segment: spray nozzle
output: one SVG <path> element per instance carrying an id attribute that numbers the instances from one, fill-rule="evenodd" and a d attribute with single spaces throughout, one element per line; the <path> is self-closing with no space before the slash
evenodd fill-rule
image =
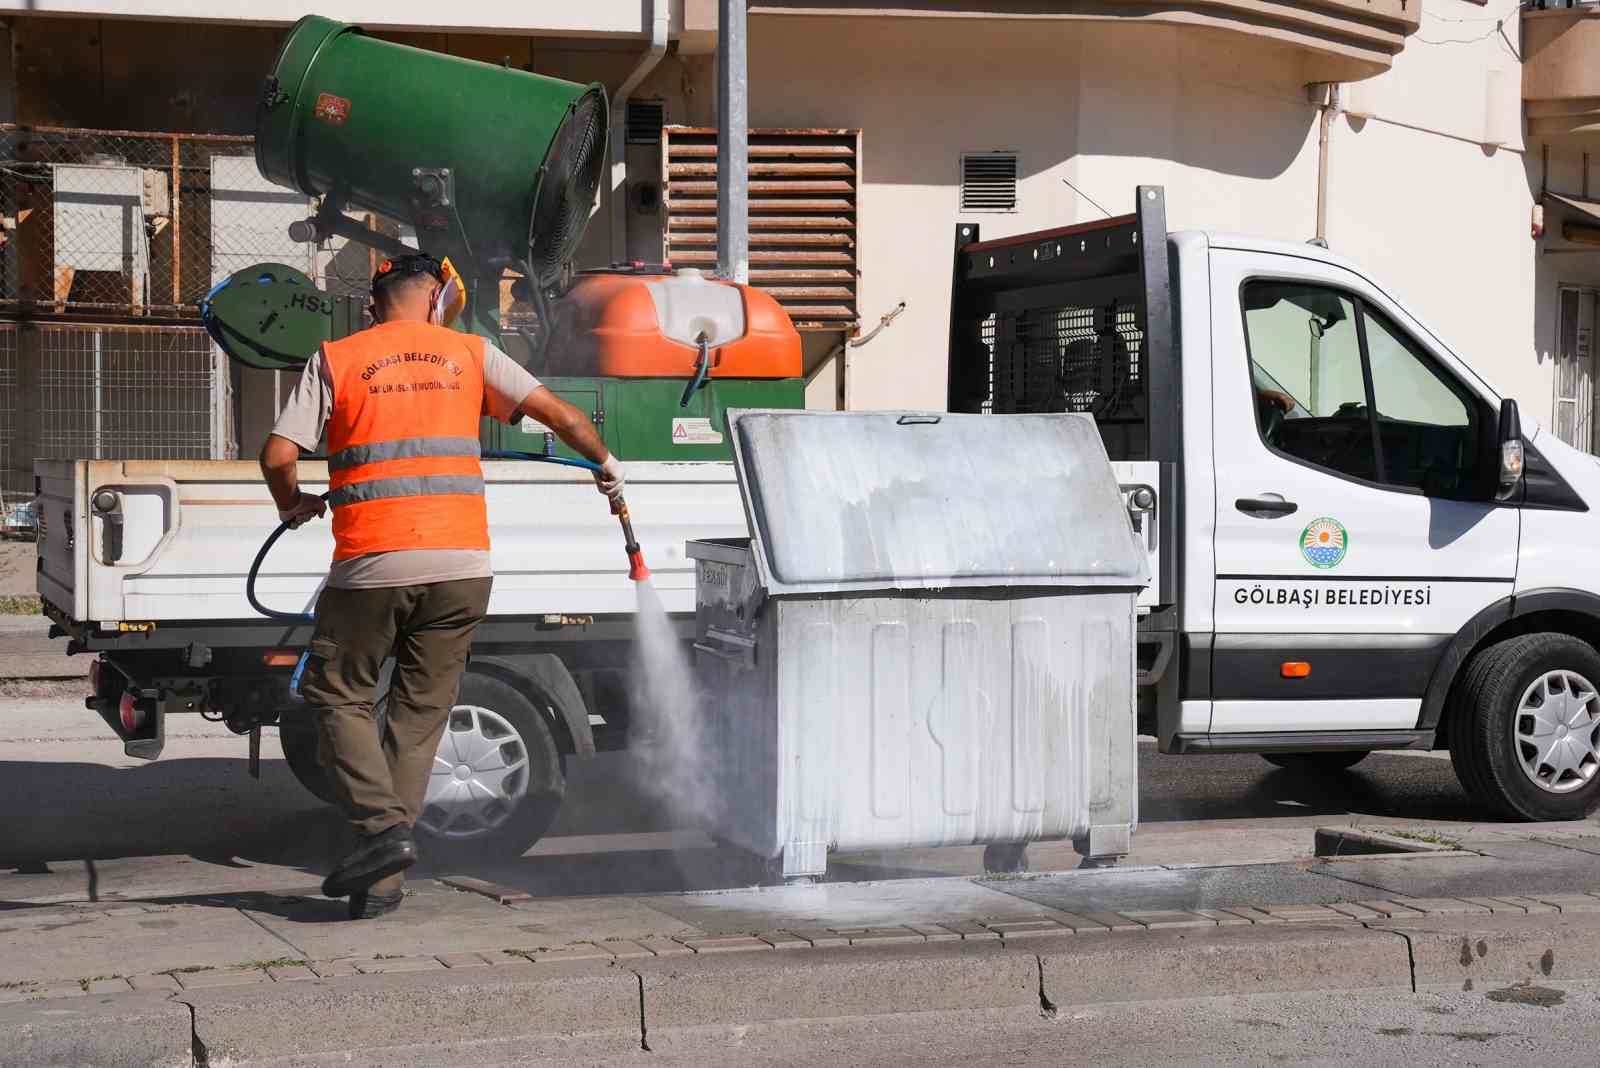
<path id="1" fill-rule="evenodd" d="M 643 582 L 649 580 L 651 573 L 643 559 L 641 549 L 633 532 L 629 511 L 624 499 L 619 496 L 611 501 L 611 511 L 617 516 L 625 538 L 625 549 L 629 562 L 629 578 L 635 582 Z"/>
<path id="2" fill-rule="evenodd" d="M 635 548 L 627 552 L 630 564 L 629 578 L 635 582 L 643 582 L 648 580 L 652 574 L 642 558 L 642 553 L 639 549 Z"/>

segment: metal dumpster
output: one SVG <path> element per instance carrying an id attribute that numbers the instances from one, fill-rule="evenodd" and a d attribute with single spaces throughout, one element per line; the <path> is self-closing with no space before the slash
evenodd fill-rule
<path id="1" fill-rule="evenodd" d="M 689 542 L 697 570 L 696 673 L 700 692 L 698 733 L 713 785 L 704 812 L 714 836 L 763 857 L 781 858 L 785 878 L 822 874 L 829 850 L 881 849 L 1070 838 L 1087 857 L 1110 858 L 1127 854 L 1137 819 L 1135 728 L 1135 596 L 1148 579 L 1146 552 L 1136 539 L 1094 422 L 1083 415 L 978 415 L 751 411 L 731 414 L 733 450 L 751 538 Z"/>

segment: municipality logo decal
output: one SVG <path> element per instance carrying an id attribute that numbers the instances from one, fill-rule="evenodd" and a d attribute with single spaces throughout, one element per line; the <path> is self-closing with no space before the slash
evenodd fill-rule
<path id="1" fill-rule="evenodd" d="M 1340 522 L 1330 517 L 1320 517 L 1310 521 L 1301 534 L 1301 551 L 1306 561 L 1316 567 L 1326 569 L 1338 565 L 1346 555 L 1348 544 L 1347 532 Z"/>

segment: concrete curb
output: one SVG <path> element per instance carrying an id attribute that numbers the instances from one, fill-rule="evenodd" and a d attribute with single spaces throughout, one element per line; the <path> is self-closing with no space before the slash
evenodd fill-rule
<path id="1" fill-rule="evenodd" d="M 1409 957 L 1401 936 L 1353 925 L 1236 927 L 1145 932 L 1136 936 L 1035 939 L 827 948 L 812 952 L 735 952 L 628 961 L 533 964 L 443 972 L 376 975 L 184 991 L 166 998 L 137 994 L 12 1005 L 0 1020 L 0 1043 L 22 1028 L 25 1049 L 42 1051 L 18 1064 L 187 1064 L 191 1047 L 197 1063 L 239 1066 L 407 1046 L 576 1037 L 670 1051 L 677 1036 L 697 1028 L 975 1008 L 1010 1010 L 1027 1017 L 1052 1016 L 1058 1005 L 1310 989 L 1412 989 Z M 116 1027 L 85 1026 L 83 1006 L 116 1018 Z M 69 1024 L 48 1026 L 64 1004 Z M 123 1017 L 120 1006 L 131 1002 L 140 1010 Z"/>
<path id="2" fill-rule="evenodd" d="M 580 1033 L 625 1034 L 634 1042 L 642 1029 L 639 976 L 610 962 L 523 964 L 458 971 L 360 976 L 184 992 L 172 997 L 193 1011 L 193 1037 L 209 1063 L 248 1064 L 254 1060 L 346 1052 L 415 1044 L 434 1045 Z"/>
<path id="3" fill-rule="evenodd" d="M 1354 856 L 1407 856 L 1458 857 L 1483 855 L 1476 851 L 1377 830 L 1352 827 L 1321 827 L 1314 831 L 1314 852 L 1317 857 L 1327 859 Z"/>
<path id="4" fill-rule="evenodd" d="M 44 1068 L 80 1068 L 85 1065 L 139 1065 L 186 1066 L 193 1063 L 191 1018 L 188 1007 L 156 994 L 122 994 L 0 1005 L 0 1064 Z"/>
<path id="5" fill-rule="evenodd" d="M 1403 897 L 1322 904 L 1227 906 L 1207 909 L 1072 913 L 1060 909 L 1011 917 L 857 928 L 797 928 L 736 935 L 695 934 L 575 943 L 534 952 L 515 949 L 311 960 L 290 959 L 230 965 L 199 965 L 143 975 L 130 971 L 98 976 L 91 982 L 55 980 L 12 982 L 0 986 L 0 1004 L 103 994 L 185 992 L 405 972 L 444 972 L 590 961 L 607 964 L 664 958 L 720 954 L 955 942 L 993 942 L 1013 945 L 1062 936 L 1109 934 L 1120 936 L 1166 930 L 1306 924 L 1401 924 L 1432 917 L 1478 914 L 1511 916 L 1600 913 L 1600 891 L 1529 896 L 1412 899 Z M 98 910 L 104 914 L 147 912 L 136 904 Z M 70 919 L 77 909 L 60 913 Z"/>
<path id="6" fill-rule="evenodd" d="M 640 978 L 647 1048 L 660 1049 L 673 1030 L 711 1025 L 745 1025 L 778 1020 L 883 1015 L 953 1009 L 1012 1009 L 1036 1017 L 1042 1010 L 1038 957 L 992 942 L 885 946 L 879 949 L 830 949 L 808 953 L 758 953 L 636 962 L 633 970 Z"/>
<path id="7" fill-rule="evenodd" d="M 1336 925 L 1285 924 L 1207 929 L 1154 930 L 1132 938 L 1056 939 L 1038 946 L 1044 996 L 1056 1007 L 1112 1002 L 1266 993 L 1287 993 L 1323 990 L 1413 990 L 1410 958 L 1404 939 L 1393 931 L 1372 929 L 1352 923 Z"/>
<path id="8" fill-rule="evenodd" d="M 408 1045 L 532 1041 L 560 1044 L 576 1036 L 614 1048 L 656 1048 L 695 1028 L 973 1008 L 1051 1016 L 1058 1007 L 1105 1002 L 1325 990 L 1482 989 L 1484 983 L 1509 983 L 1505 997 L 1538 997 L 1539 979 L 1600 978 L 1600 895 L 1571 893 L 1512 898 L 1396 899 L 1349 903 L 1051 916 L 895 927 L 767 932 L 763 934 L 582 944 L 527 957 L 467 953 L 428 957 L 276 964 L 269 968 L 169 975 L 162 984 L 141 976 L 98 980 L 73 998 L 55 996 L 62 988 L 41 988 L 41 998 L 0 1005 L 0 1064 L 242 1064 L 327 1057 Z"/>
<path id="9" fill-rule="evenodd" d="M 1569 914 L 1502 915 L 1476 912 L 1452 915 L 1431 915 L 1423 920 L 1392 926 L 1393 932 L 1406 939 L 1413 959 L 1414 980 L 1417 990 L 1489 990 L 1495 987 L 1532 987 L 1546 980 L 1592 979 L 1600 972 L 1600 914 L 1586 917 Z"/>

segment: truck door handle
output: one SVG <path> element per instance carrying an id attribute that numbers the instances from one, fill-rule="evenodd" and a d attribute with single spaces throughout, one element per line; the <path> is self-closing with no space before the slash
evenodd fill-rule
<path id="1" fill-rule="evenodd" d="M 1243 513 L 1263 517 L 1290 515 L 1298 510 L 1298 504 L 1276 497 L 1257 497 L 1253 498 L 1237 498 L 1234 506 Z"/>

